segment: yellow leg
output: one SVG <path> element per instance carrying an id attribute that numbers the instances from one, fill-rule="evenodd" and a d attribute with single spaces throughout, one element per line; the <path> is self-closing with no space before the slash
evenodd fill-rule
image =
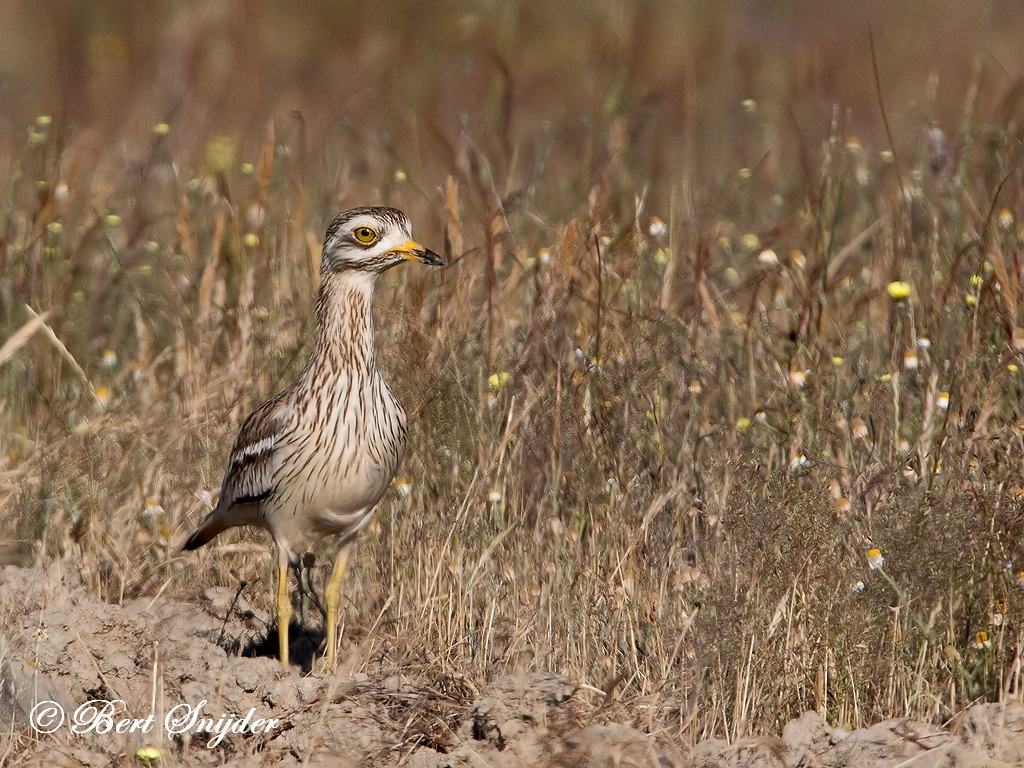
<path id="1" fill-rule="evenodd" d="M 279 647 L 279 653 L 281 661 L 286 667 L 289 663 L 289 652 L 288 629 L 293 610 L 287 588 L 288 560 L 286 555 L 279 555 L 278 582 L 276 601 L 276 607 L 278 627 Z"/>
<path id="2" fill-rule="evenodd" d="M 325 595 L 327 608 L 326 629 L 326 640 L 327 666 L 330 671 L 334 668 L 337 639 L 336 635 L 337 613 L 342 590 L 342 585 L 352 545 L 351 542 L 344 545 L 337 554 L 330 581 L 327 586 Z"/>

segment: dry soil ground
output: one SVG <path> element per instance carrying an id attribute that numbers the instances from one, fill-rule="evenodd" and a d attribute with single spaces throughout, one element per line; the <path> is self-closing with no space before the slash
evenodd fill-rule
<path id="1" fill-rule="evenodd" d="M 155 765 L 223 765 L 522 766 L 915 766 L 999 766 L 1024 764 L 1024 704 L 976 705 L 944 728 L 905 719 L 888 720 L 854 732 L 832 727 L 813 711 L 787 724 L 782 732 L 734 743 L 711 739 L 692 746 L 636 727 L 636 723 L 611 723 L 599 695 L 551 672 L 521 671 L 487 681 L 474 681 L 433 665 L 388 661 L 386 652 L 361 655 L 357 637 L 348 662 L 334 677 L 285 668 L 265 654 L 264 618 L 227 588 L 212 588 L 196 603 L 156 597 L 113 604 L 96 600 L 59 562 L 39 569 L 5 568 L 0 574 L 3 633 L 0 637 L 0 716 L 4 721 L 0 764 L 23 766 L 143 765 L 139 750 L 148 747 L 163 750 Z M 229 733 L 215 745 L 192 725 L 175 737 L 161 725 L 174 705 L 198 706 L 203 701 L 203 716 L 242 715 L 253 708 L 253 717 L 277 721 L 245 735 Z M 74 733 L 70 721 L 80 704 L 97 699 L 124 701 L 122 717 L 144 718 L 156 713 L 149 733 Z M 68 714 L 62 726 L 46 736 L 27 725 L 34 704 L 46 700 L 56 701 Z M 316 638 L 297 637 L 297 646 L 312 645 Z M 238 655 L 238 647 L 258 655 Z"/>

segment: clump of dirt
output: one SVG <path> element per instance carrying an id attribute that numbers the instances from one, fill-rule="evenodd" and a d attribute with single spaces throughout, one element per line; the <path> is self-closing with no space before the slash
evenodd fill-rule
<path id="1" fill-rule="evenodd" d="M 200 604 L 156 596 L 114 604 L 98 601 L 59 563 L 39 569 L 6 568 L 0 572 L 0 603 L 4 628 L 0 643 L 0 712 L 4 733 L 0 761 L 13 766 L 96 766 L 138 764 L 152 756 L 165 765 L 309 766 L 360 765 L 438 768 L 445 766 L 718 766 L 780 768 L 800 766 L 1004 766 L 1024 764 L 1024 705 L 973 706 L 948 730 L 900 718 L 851 732 L 831 727 L 813 711 L 787 724 L 782 734 L 730 743 L 711 739 L 691 747 L 620 724 L 593 724 L 571 681 L 554 674 L 535 672 L 500 677 L 481 687 L 460 674 L 428 665 L 365 665 L 358 674 L 342 669 L 334 676 L 285 669 L 273 657 L 238 655 L 265 646 L 267 619 L 231 589 L 209 588 Z M 101 704 L 83 704 L 114 701 L 105 722 Z"/>

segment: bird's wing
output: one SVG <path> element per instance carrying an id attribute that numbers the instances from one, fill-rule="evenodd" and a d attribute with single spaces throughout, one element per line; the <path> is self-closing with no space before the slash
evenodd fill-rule
<path id="1" fill-rule="evenodd" d="M 288 394 L 287 390 L 261 404 L 243 423 L 232 449 L 227 470 L 224 476 L 218 508 L 226 509 L 234 505 L 259 502 L 273 492 L 275 455 L 283 440 L 287 424 Z"/>

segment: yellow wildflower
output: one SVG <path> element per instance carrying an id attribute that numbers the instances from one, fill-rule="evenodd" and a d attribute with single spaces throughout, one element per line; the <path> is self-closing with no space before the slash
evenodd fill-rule
<path id="1" fill-rule="evenodd" d="M 902 281 L 893 281 L 888 284 L 887 291 L 891 298 L 896 301 L 901 301 L 909 297 L 912 292 L 912 288 L 909 283 Z"/>

